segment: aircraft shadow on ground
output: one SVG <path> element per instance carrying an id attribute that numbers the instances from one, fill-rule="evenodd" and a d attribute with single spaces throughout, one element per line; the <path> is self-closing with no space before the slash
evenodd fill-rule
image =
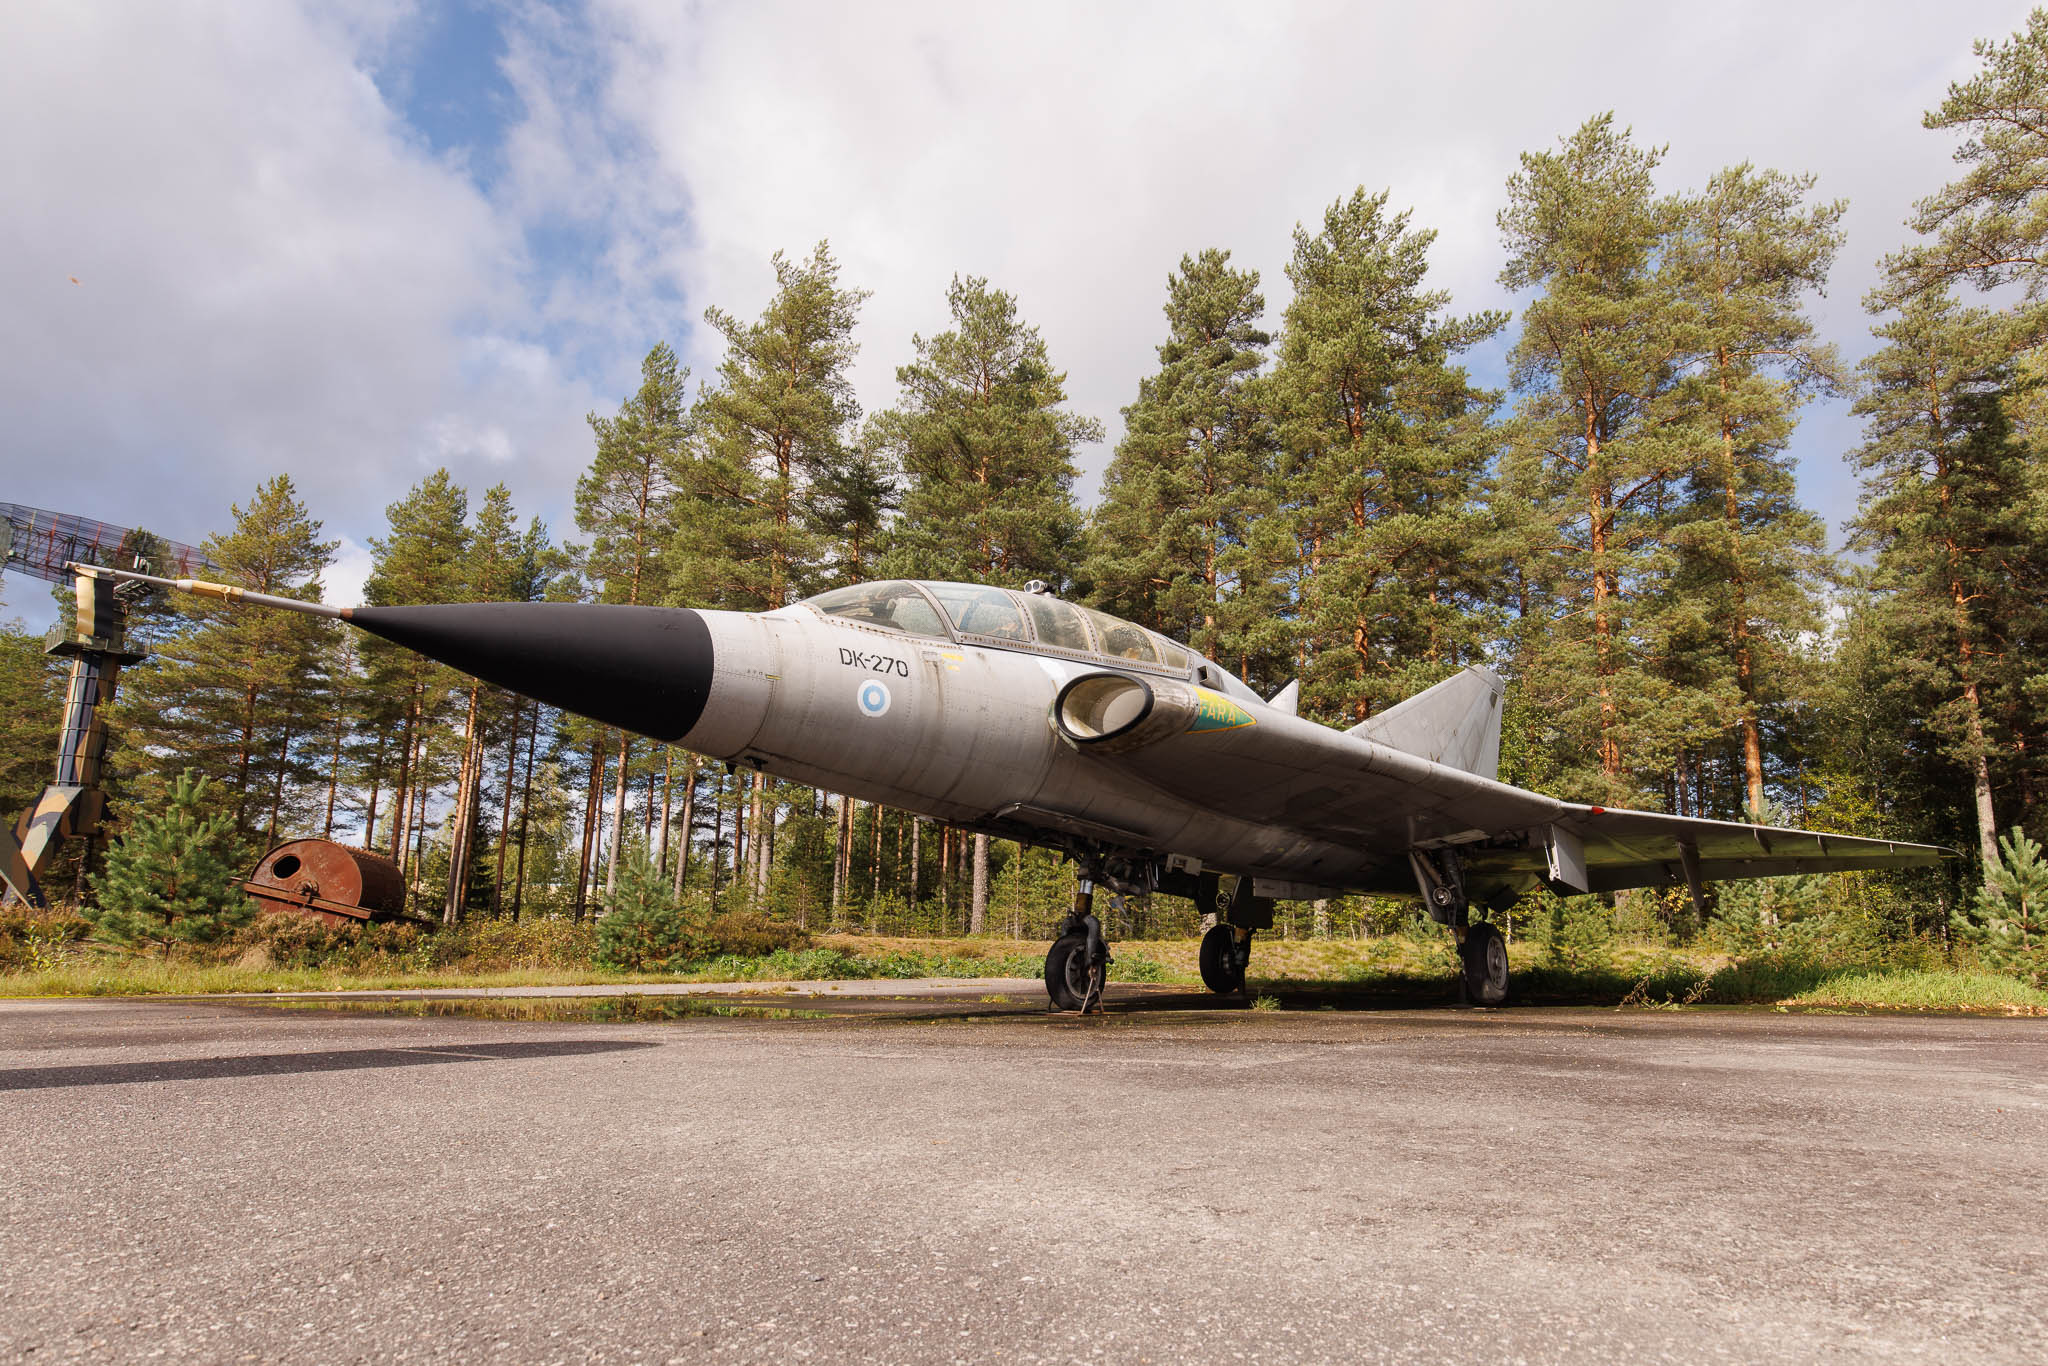
<path id="1" fill-rule="evenodd" d="M 453 1043 L 439 1047 L 379 1048 L 31 1068 L 0 1071 L 0 1091 L 161 1082 L 201 1081 L 474 1062 L 575 1057 L 658 1046 L 642 1041 L 567 1040 L 488 1043 Z"/>

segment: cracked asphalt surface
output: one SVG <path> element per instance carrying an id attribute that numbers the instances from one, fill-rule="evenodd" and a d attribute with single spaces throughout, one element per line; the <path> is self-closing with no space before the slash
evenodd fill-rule
<path id="1" fill-rule="evenodd" d="M 1209 998 L 1117 987 L 1108 1018 L 1047 1017 L 1024 995 L 1007 1004 L 951 996 L 828 1019 L 515 1020 L 296 1010 L 212 1001 L 0 1001 L 0 1354 L 14 1360 L 683 1362 L 2038 1361 L 2048 1331 L 2048 1020 L 1806 1016 L 1740 1012 L 1215 1010 Z"/>

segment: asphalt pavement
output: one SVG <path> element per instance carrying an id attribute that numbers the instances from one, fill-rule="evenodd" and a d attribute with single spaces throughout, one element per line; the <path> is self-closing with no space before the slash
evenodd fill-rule
<path id="1" fill-rule="evenodd" d="M 1053 1017 L 1012 984 L 976 991 L 703 998 L 665 1021 L 607 1003 L 485 1002 L 522 1018 L 472 1018 L 449 1002 L 351 1000 L 347 1011 L 212 1001 L 0 1001 L 0 1357 L 14 1360 L 663 1362 L 2041 1361 L 2048 1322 L 2048 1020 L 1794 1015 L 1741 1011 L 1216 1009 L 1213 997 L 1118 986 L 1106 1018 Z"/>

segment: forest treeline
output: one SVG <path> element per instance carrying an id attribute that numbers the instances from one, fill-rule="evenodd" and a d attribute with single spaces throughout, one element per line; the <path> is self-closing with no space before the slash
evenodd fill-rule
<path id="1" fill-rule="evenodd" d="M 1217 247 L 1192 250 L 1168 278 L 1156 368 L 1139 380 L 1095 507 L 1076 501 L 1076 450 L 1104 433 L 1068 406 L 1062 371 L 1014 297 L 982 277 L 955 278 L 942 331 L 914 338 L 889 409 L 864 415 L 848 382 L 865 298 L 826 246 L 772 260 L 776 291 L 758 319 L 704 312 L 725 347 L 714 374 L 692 377 L 664 342 L 615 413 L 597 414 L 570 530 L 523 517 L 503 485 L 474 496 L 439 470 L 392 502 L 364 594 L 369 604 L 566 600 L 764 610 L 864 577 L 905 576 L 1021 585 L 1031 579 L 1190 643 L 1268 693 L 1299 677 L 1304 714 L 1347 726 L 1474 662 L 1508 676 L 1502 779 L 1570 798 L 1727 818 L 1767 812 L 1815 826 L 1956 845 L 1986 858 L 1999 831 L 2044 828 L 2039 756 L 2048 709 L 2048 398 L 2042 391 L 2048 244 L 2048 15 L 2038 11 L 1925 121 L 1960 138 L 1958 177 L 1923 200 L 1867 300 L 1876 349 L 1853 367 L 1817 336 L 1809 308 L 1837 262 L 1844 208 L 1807 176 L 1741 164 L 1688 187 L 1664 183 L 1662 154 L 1606 115 L 1520 160 L 1498 213 L 1502 281 L 1519 311 L 1463 313 L 1428 278 L 1434 233 L 1384 193 L 1348 193 L 1294 233 L 1285 309 L 1269 313 L 1261 279 Z M 205 777 L 247 844 L 349 831 L 403 865 L 419 907 L 447 916 L 592 912 L 633 868 L 684 891 L 804 920 L 982 931 L 1059 900 L 1054 860 L 709 761 L 516 698 L 380 641 L 290 616 L 143 598 L 134 615 L 153 659 L 124 673 L 111 771 L 117 809 L 157 801 L 185 769 Z M 256 489 L 204 548 L 232 580 L 266 593 L 317 599 L 335 546 L 284 474 Z M 1846 559 L 1829 555 L 1823 523 L 1798 501 L 1788 448 L 1803 407 L 1821 395 L 1852 395 L 1865 436 L 1843 455 L 1863 480 Z M 0 779 L 11 812 L 45 780 L 61 677 L 19 630 L 5 637 Z M 1497 337 L 1508 345 L 1509 389 L 1476 384 L 1467 357 Z M 1901 932 L 1944 923 L 1931 898 L 1898 900 Z"/>

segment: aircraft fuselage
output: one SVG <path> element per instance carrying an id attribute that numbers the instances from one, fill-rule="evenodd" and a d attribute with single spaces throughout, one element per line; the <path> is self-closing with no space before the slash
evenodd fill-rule
<path id="1" fill-rule="evenodd" d="M 1081 750 L 1062 736 L 1052 714 L 1056 697 L 1075 678 L 1110 673 L 1189 686 L 1207 660 L 1180 669 L 973 641 L 913 635 L 828 616 L 801 604 L 770 613 L 700 612 L 710 637 L 713 672 L 702 714 L 678 742 L 688 749 L 788 779 L 970 828 L 1057 844 L 1069 839 L 1191 857 L 1207 868 L 1334 888 L 1367 884 L 1389 857 L 1214 810 Z M 1213 694 L 1243 712 L 1243 724 L 1312 724 L 1273 710 L 1216 670 Z"/>

